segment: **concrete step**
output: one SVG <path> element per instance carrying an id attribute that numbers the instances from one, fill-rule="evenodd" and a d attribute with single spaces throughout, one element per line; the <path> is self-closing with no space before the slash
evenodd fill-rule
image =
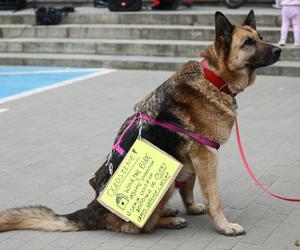
<path id="1" fill-rule="evenodd" d="M 75 54 L 41 54 L 19 53 L 0 53 L 0 60 L 3 65 L 26 65 L 35 66 L 39 65 L 48 66 L 81 67 L 99 67 L 123 69 L 138 69 L 161 70 L 176 70 L 181 65 L 191 59 L 199 60 L 199 58 L 173 57 L 168 57 L 124 56 L 89 55 Z M 260 69 L 258 73 L 260 74 L 275 75 L 300 77 L 300 61 L 281 61 L 272 66 Z"/>
<path id="2" fill-rule="evenodd" d="M 144 39 L 167 40 L 182 40 L 205 41 L 213 40 L 214 34 L 214 26 L 197 26 L 175 25 L 143 25 L 97 24 L 65 24 L 67 25 L 49 26 L 15 25 L 0 25 L 0 38 L 14 38 L 27 37 L 50 38 L 79 38 L 126 39 Z M 259 30 L 265 41 L 274 42 L 278 42 L 280 35 L 280 28 L 274 27 L 260 27 Z M 289 32 L 288 41 L 290 43 L 293 39 L 292 32 Z"/>
<path id="3" fill-rule="evenodd" d="M 169 25 L 214 25 L 214 11 L 209 11 L 201 13 L 197 11 L 183 11 L 161 12 L 163 11 L 155 12 L 145 12 L 118 13 L 118 14 L 108 12 L 101 15 L 98 14 L 86 15 L 78 13 L 67 16 L 63 21 L 63 23 L 68 24 L 72 24 L 76 23 L 83 24 L 89 23 L 94 24 L 102 23 L 103 24 L 146 24 Z M 278 15 L 270 14 L 257 15 L 256 18 L 258 26 L 279 27 L 281 26 L 281 16 L 279 11 Z M 248 13 L 246 11 L 241 13 L 236 13 L 230 12 L 226 15 L 233 24 L 239 25 L 242 23 Z"/>
<path id="4" fill-rule="evenodd" d="M 196 57 L 200 55 L 200 51 L 204 50 L 208 45 L 212 43 L 211 41 L 190 41 L 182 40 L 178 41 L 174 40 L 141 40 L 119 39 L 73 39 L 69 38 L 65 39 L 58 39 L 50 38 L 46 39 L 40 38 L 21 38 L 17 39 L 0 39 L 0 53 L 4 53 L 8 52 L 13 53 L 51 53 L 74 54 L 123 55 L 175 57 Z M 294 60 L 296 61 L 300 59 L 300 48 L 291 45 L 283 48 L 281 59 L 284 60 Z"/>
<path id="5" fill-rule="evenodd" d="M 76 13 L 70 13 L 62 19 L 62 23 L 69 24 L 146 24 L 169 25 L 214 25 L 214 14 L 216 10 L 220 10 L 227 15 L 227 16 L 233 23 L 238 25 L 242 23 L 250 8 L 243 8 L 236 10 L 230 10 L 226 8 L 218 7 L 195 7 L 188 10 L 184 8 L 177 11 L 151 11 L 129 12 L 110 12 L 106 9 L 86 8 L 76 8 Z M 0 24 L 35 24 L 35 19 L 34 12 L 32 9 L 14 13 L 10 12 L 0 12 Z M 255 8 L 257 25 L 260 26 L 279 27 L 281 24 L 281 19 L 280 10 L 273 10 L 271 11 L 267 8 Z"/>
<path id="6" fill-rule="evenodd" d="M 62 24 L 55 26 L 32 26 L 35 22 L 33 9 L 29 9 L 17 13 L 7 12 L 0 12 L 0 57 L 2 64 L 27 65 L 48 65 L 90 67 L 107 67 L 118 68 L 174 70 L 189 58 L 198 57 L 200 51 L 206 47 L 214 37 L 214 11 L 221 10 L 234 24 L 240 24 L 249 11 L 249 7 L 241 8 L 237 10 L 230 10 L 223 7 L 201 7 L 189 9 L 181 9 L 177 11 L 166 11 L 114 12 L 110 12 L 106 9 L 84 8 L 76 8 L 76 12 L 63 17 Z M 269 8 L 255 8 L 256 18 L 259 29 L 265 41 L 274 42 L 279 41 L 280 27 L 280 11 Z M 279 74 L 295 76 L 299 76 L 299 61 L 300 55 L 299 48 L 288 46 L 283 50 L 282 57 L 283 61 L 270 68 L 262 69 L 259 73 L 266 74 Z M 288 42 L 293 42 L 292 33 L 290 32 Z"/>

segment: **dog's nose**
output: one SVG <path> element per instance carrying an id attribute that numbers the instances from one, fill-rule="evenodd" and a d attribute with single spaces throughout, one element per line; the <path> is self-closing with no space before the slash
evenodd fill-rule
<path id="1" fill-rule="evenodd" d="M 281 49 L 277 47 L 273 47 L 275 48 L 272 48 L 272 56 L 278 58 L 279 58 L 281 53 Z"/>

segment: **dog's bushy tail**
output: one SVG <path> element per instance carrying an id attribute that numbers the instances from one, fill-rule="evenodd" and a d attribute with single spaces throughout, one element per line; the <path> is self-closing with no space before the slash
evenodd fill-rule
<path id="1" fill-rule="evenodd" d="M 13 230 L 22 230 L 29 229 L 33 230 L 56 231 L 65 231 L 63 232 L 72 231 L 90 230 L 95 226 L 90 224 L 87 219 L 90 212 L 88 208 L 77 211 L 71 214 L 65 215 L 58 215 L 52 210 L 46 207 L 42 206 L 29 206 L 25 207 L 15 208 L 0 212 L 0 232 L 8 231 Z"/>

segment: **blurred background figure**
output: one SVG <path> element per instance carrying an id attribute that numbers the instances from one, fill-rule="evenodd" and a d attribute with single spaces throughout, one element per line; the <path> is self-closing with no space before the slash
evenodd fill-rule
<path id="1" fill-rule="evenodd" d="M 294 45 L 296 46 L 300 46 L 300 0 L 279 0 L 279 3 L 282 8 L 282 19 L 281 36 L 280 40 L 278 44 L 281 46 L 285 46 L 287 39 L 288 32 L 290 25 L 291 24 L 292 24 L 294 37 Z"/>

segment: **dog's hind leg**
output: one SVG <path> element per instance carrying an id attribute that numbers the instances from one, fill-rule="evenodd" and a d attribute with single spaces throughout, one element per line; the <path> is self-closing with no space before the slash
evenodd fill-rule
<path id="1" fill-rule="evenodd" d="M 161 217 L 158 221 L 156 228 L 173 229 L 181 229 L 187 226 L 187 222 L 184 218 L 178 217 Z"/>
<path id="2" fill-rule="evenodd" d="M 202 145 L 195 144 L 190 154 L 193 165 L 199 178 L 201 188 L 204 196 L 206 200 L 206 209 L 210 217 L 215 224 L 218 231 L 226 235 L 230 236 L 234 236 L 238 235 L 245 234 L 245 230 L 239 224 L 233 223 L 228 222 L 222 210 L 217 174 L 217 170 L 218 160 L 216 152 L 214 150 Z"/>
<path id="3" fill-rule="evenodd" d="M 148 233 L 154 231 L 155 228 L 174 229 L 180 229 L 186 227 L 187 223 L 187 222 L 184 218 L 178 217 L 174 214 L 172 214 L 172 210 L 163 208 L 171 196 L 174 190 L 173 186 L 169 188 L 169 189 L 153 212 L 143 229 L 143 232 Z M 167 212 L 170 212 L 169 217 L 162 217 L 164 216 L 168 216 Z"/>
<path id="4" fill-rule="evenodd" d="M 170 208 L 165 208 L 162 212 L 161 217 L 175 217 L 179 214 L 179 210 Z"/>
<path id="5" fill-rule="evenodd" d="M 88 209 L 90 210 L 89 216 L 84 220 L 87 221 L 91 221 L 90 224 L 94 223 L 94 228 L 97 229 L 104 229 L 116 232 L 121 232 L 131 234 L 136 234 L 141 233 L 142 230 L 132 223 L 131 222 L 127 222 L 119 217 L 113 213 L 102 207 L 98 202 L 96 198 L 88 205 Z M 76 216 L 82 219 L 81 216 Z"/>
<path id="6" fill-rule="evenodd" d="M 103 228 L 111 231 L 118 232 L 126 233 L 131 234 L 137 234 L 142 232 L 142 230 L 132 223 L 131 222 L 127 222 L 122 219 L 116 215 L 112 213 L 108 213 L 103 216 L 103 220 L 102 225 L 103 223 Z"/>
<path id="7" fill-rule="evenodd" d="M 200 215 L 205 213 L 205 207 L 204 205 L 200 203 L 196 204 L 194 198 L 193 192 L 195 181 L 195 174 L 193 174 L 193 175 L 189 177 L 185 183 L 185 184 L 179 191 L 185 207 L 186 208 L 186 212 L 191 215 Z"/>

